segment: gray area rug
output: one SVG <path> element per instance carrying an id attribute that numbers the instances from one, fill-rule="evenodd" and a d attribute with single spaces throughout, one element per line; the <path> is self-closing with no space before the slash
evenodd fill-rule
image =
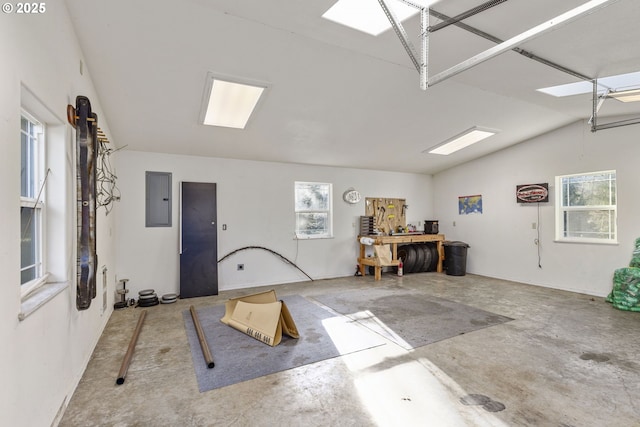
<path id="1" fill-rule="evenodd" d="M 416 348 L 459 335 L 514 320 L 508 317 L 499 315 L 452 301 L 397 287 L 376 288 L 325 295 L 314 297 L 320 303 L 355 320 L 359 323 L 384 336 L 406 349 Z"/>
<path id="2" fill-rule="evenodd" d="M 300 296 L 296 295 L 282 298 L 287 305 L 295 322 L 300 335 L 300 339 L 293 339 L 285 335 L 279 345 L 271 347 L 220 322 L 225 310 L 223 305 L 198 309 L 197 314 L 211 351 L 216 366 L 211 369 L 207 368 L 189 310 L 182 311 L 193 361 L 200 392 L 214 389 L 339 356 L 363 350 L 385 344 L 385 340 L 375 333 L 344 316 L 335 314 Z"/>

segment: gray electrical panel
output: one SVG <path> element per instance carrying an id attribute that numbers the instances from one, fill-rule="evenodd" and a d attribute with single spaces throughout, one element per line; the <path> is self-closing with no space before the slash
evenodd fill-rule
<path id="1" fill-rule="evenodd" d="M 146 204 L 145 227 L 171 227 L 172 223 L 172 205 L 171 184 L 172 174 L 167 172 L 154 172 L 146 171 Z"/>

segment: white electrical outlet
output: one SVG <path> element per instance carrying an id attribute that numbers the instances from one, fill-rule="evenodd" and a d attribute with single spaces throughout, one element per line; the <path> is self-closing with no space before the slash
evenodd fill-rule
<path id="1" fill-rule="evenodd" d="M 536 230 L 535 229 L 537 228 L 537 226 L 536 222 L 533 222 L 532 225 L 532 229 Z"/>

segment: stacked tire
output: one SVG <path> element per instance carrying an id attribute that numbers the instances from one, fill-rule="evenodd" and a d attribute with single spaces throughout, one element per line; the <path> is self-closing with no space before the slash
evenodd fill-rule
<path id="1" fill-rule="evenodd" d="M 418 243 L 399 246 L 397 250 L 397 257 L 403 261 L 403 274 L 436 271 L 439 259 L 436 243 Z"/>
<path id="2" fill-rule="evenodd" d="M 177 294 L 173 293 L 169 293 L 163 295 L 160 301 L 160 303 L 165 304 L 169 304 L 177 302 L 178 296 Z"/>
<path id="3" fill-rule="evenodd" d="M 149 307 L 154 306 L 159 304 L 159 301 L 157 295 L 153 289 L 147 289 L 145 290 L 139 291 L 139 295 L 138 304 L 139 307 Z"/>

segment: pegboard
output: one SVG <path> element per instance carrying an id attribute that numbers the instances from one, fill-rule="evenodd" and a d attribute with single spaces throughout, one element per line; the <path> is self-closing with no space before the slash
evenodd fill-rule
<path id="1" fill-rule="evenodd" d="M 406 199 L 390 198 L 365 198 L 365 215 L 374 217 L 374 225 L 377 230 L 385 234 L 390 234 L 391 231 L 397 231 L 399 227 L 406 227 L 406 212 L 407 208 Z"/>

